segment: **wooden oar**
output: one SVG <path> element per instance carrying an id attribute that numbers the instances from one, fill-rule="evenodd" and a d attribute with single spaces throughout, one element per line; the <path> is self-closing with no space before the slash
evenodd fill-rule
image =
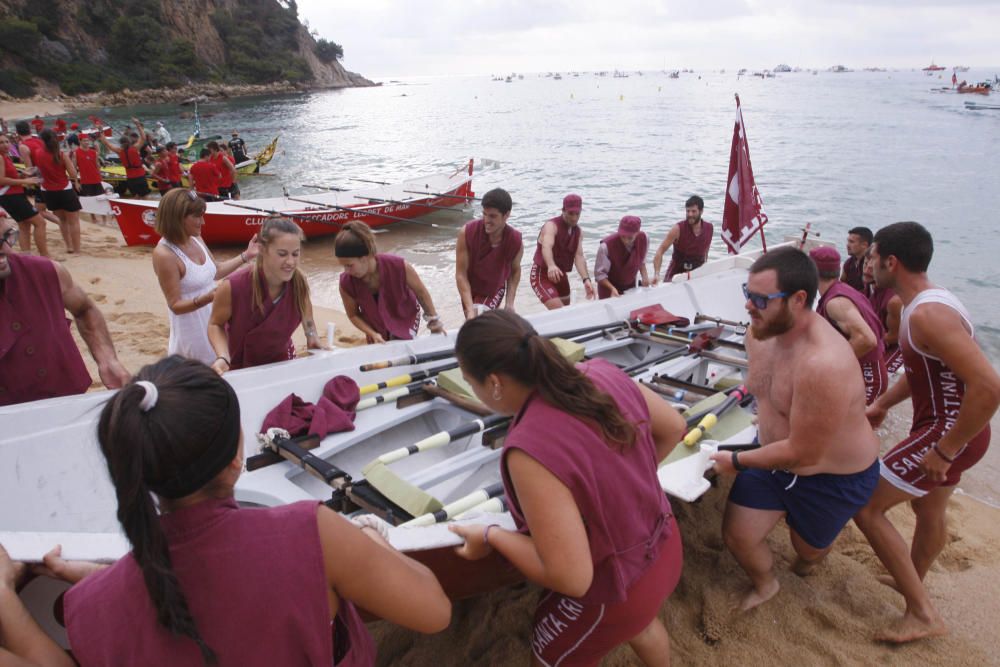
<path id="1" fill-rule="evenodd" d="M 452 369 L 458 367 L 458 362 L 453 362 L 430 369 L 421 370 L 395 377 L 385 381 L 362 386 L 359 391 L 362 396 L 389 388 L 396 387 L 409 384 L 416 381 L 430 378 L 443 371 Z"/>
<path id="2" fill-rule="evenodd" d="M 310 222 L 335 226 L 339 228 L 346 224 L 343 222 L 319 220 L 305 215 L 284 212 L 256 207 L 243 204 L 238 204 L 230 200 L 225 200 L 222 202 L 226 205 L 238 208 L 250 210 L 257 212 L 269 214 L 269 215 Z"/>
<path id="3" fill-rule="evenodd" d="M 350 190 L 346 188 L 340 188 L 331 186 L 327 186 L 306 184 L 302 184 L 302 187 L 317 189 L 328 191 L 339 192 L 349 192 Z"/>
<path id="4" fill-rule="evenodd" d="M 451 503 L 447 504 L 439 510 L 421 515 L 398 526 L 400 527 L 414 527 L 431 525 L 444 522 L 481 505 L 493 498 L 503 494 L 503 484 L 499 482 L 484 488 L 479 489 Z"/>
<path id="5" fill-rule="evenodd" d="M 355 409 L 356 412 L 371 408 L 384 403 L 391 403 L 408 396 L 423 392 L 425 389 L 425 384 L 430 380 L 424 379 L 409 384 L 404 387 L 360 400 Z"/>
<path id="6" fill-rule="evenodd" d="M 449 430 L 441 431 L 425 438 L 407 447 L 399 448 L 383 454 L 364 466 L 362 473 L 371 481 L 373 472 L 377 469 L 420 452 L 443 447 L 458 439 L 505 424 L 511 420 L 511 416 L 499 415 L 492 415 L 481 419 L 476 419 Z M 373 483 L 378 489 L 378 482 Z"/>
<path id="7" fill-rule="evenodd" d="M 746 398 L 748 394 L 745 387 L 741 386 L 732 392 L 727 399 L 726 399 L 701 419 L 700 423 L 692 429 L 685 436 L 682 441 L 687 446 L 692 447 L 713 427 L 718 423 L 719 419 L 723 414 Z"/>
<path id="8" fill-rule="evenodd" d="M 732 328 L 738 333 L 745 334 L 749 324 L 744 322 L 740 322 L 712 316 L 700 313 L 696 313 L 694 320 L 695 323 L 708 322 Z"/>
<path id="9" fill-rule="evenodd" d="M 414 194 L 419 194 L 427 196 L 432 196 L 438 198 L 446 198 L 461 199 L 475 201 L 481 201 L 481 198 L 471 196 L 457 195 L 441 193 L 436 193 L 419 191 L 405 190 L 403 192 Z"/>
<path id="10" fill-rule="evenodd" d="M 409 223 L 438 228 L 438 224 L 394 216 L 373 211 L 367 211 L 354 207 L 347 207 L 321 202 L 294 197 L 287 197 L 288 200 L 311 205 L 355 214 L 355 218 L 370 216 L 379 217 L 399 222 Z"/>
<path id="11" fill-rule="evenodd" d="M 389 203 L 399 205 L 406 205 L 417 206 L 425 208 L 454 212 L 455 210 L 454 206 L 450 207 L 427 204 L 423 204 L 417 201 L 406 201 L 363 196 L 361 195 L 355 195 L 354 198 L 359 199 L 366 200 L 370 202 Z"/>
<path id="12" fill-rule="evenodd" d="M 351 177 L 350 176 L 349 180 L 374 184 L 385 185 L 391 185 L 394 183 L 375 180 L 359 178 Z"/>

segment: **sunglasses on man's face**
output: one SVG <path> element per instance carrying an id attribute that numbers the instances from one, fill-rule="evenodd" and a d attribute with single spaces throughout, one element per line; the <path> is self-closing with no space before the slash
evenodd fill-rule
<path id="1" fill-rule="evenodd" d="M 0 248 L 5 243 L 13 249 L 15 245 L 19 240 L 19 230 L 15 228 L 10 228 L 0 236 Z"/>
<path id="2" fill-rule="evenodd" d="M 766 309 L 770 301 L 777 298 L 787 297 L 788 293 L 783 291 L 770 294 L 763 294 L 749 291 L 747 283 L 742 284 L 743 293 L 745 297 L 756 309 L 761 310 Z"/>

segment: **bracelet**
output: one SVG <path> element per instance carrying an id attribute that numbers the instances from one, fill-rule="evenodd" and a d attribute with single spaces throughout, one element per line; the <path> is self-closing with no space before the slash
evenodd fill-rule
<path id="1" fill-rule="evenodd" d="M 440 321 L 440 316 L 436 315 L 430 316 L 425 315 L 424 318 L 425 322 L 429 324 L 436 321 Z"/>
<path id="2" fill-rule="evenodd" d="M 738 451 L 734 450 L 731 457 L 732 464 L 734 469 L 739 472 L 745 471 L 749 469 L 749 467 L 740 463 L 738 459 Z"/>
<path id="3" fill-rule="evenodd" d="M 583 278 L 583 282 L 586 283 L 591 281 L 591 278 L 588 276 Z"/>
<path id="4" fill-rule="evenodd" d="M 947 455 L 939 448 L 937 443 L 933 443 L 931 447 L 937 455 L 947 462 L 950 463 L 954 463 L 956 457 Z"/>
<path id="5" fill-rule="evenodd" d="M 227 367 L 231 367 L 231 363 L 229 359 L 226 357 L 221 355 L 216 357 L 216 361 L 221 360 L 225 361 Z"/>
<path id="6" fill-rule="evenodd" d="M 491 546 L 488 540 L 488 535 L 491 528 L 495 527 L 500 528 L 499 524 L 493 523 L 485 526 L 483 536 L 483 544 L 487 546 Z"/>
<path id="7" fill-rule="evenodd" d="M 245 251 L 242 251 L 240 254 L 241 263 L 247 263 L 248 259 L 247 261 L 245 254 Z"/>

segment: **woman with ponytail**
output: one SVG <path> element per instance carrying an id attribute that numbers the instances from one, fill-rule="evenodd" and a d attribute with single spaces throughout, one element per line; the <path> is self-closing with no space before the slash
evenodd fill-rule
<path id="1" fill-rule="evenodd" d="M 434 333 L 445 333 L 445 328 L 437 313 L 429 292 L 412 265 L 397 255 L 378 253 L 372 231 L 363 221 L 352 221 L 345 224 L 334 240 L 335 254 L 344 271 L 340 274 L 340 292 L 347 315 L 351 322 L 366 335 L 367 343 L 381 343 L 396 339 L 408 340 L 414 338 L 419 328 L 421 307 L 429 330 Z"/>
<path id="2" fill-rule="evenodd" d="M 63 239 L 68 253 L 79 253 L 81 249 L 80 222 L 79 213 L 82 207 L 77 192 L 81 189 L 77 170 L 69 156 L 61 151 L 58 138 L 51 129 L 42 130 L 39 138 L 44 145 L 44 151 L 38 151 L 35 156 L 42 181 L 40 186 L 43 200 L 47 208 L 57 216 Z"/>
<path id="3" fill-rule="evenodd" d="M 293 222 L 285 218 L 269 218 L 262 227 L 259 237 L 260 251 L 249 270 L 237 272 L 220 284 L 216 289 L 208 326 L 208 337 L 216 356 L 211 365 L 218 373 L 292 359 L 296 355 L 291 335 L 301 322 L 309 349 L 323 349 L 314 320 L 309 288 L 306 278 L 298 268 L 303 237 L 301 229 Z"/>
<path id="4" fill-rule="evenodd" d="M 173 356 L 145 368 L 105 404 L 98 423 L 98 440 L 117 494 L 119 520 L 133 551 L 112 566 L 89 575 L 68 591 L 65 600 L 66 629 L 74 655 L 83 667 L 114 665 L 172 666 L 213 665 L 240 667 L 267 666 L 374 665 L 374 647 L 353 603 L 387 620 L 425 633 L 442 630 L 450 621 L 450 604 L 430 570 L 393 550 L 374 529 L 358 527 L 316 501 L 305 501 L 267 509 L 240 509 L 233 495 L 244 462 L 239 403 L 232 387 L 202 363 Z"/>
<path id="5" fill-rule="evenodd" d="M 546 588 L 536 608 L 532 639 L 533 665 L 595 665 L 617 645 L 627 641 L 646 665 L 669 664 L 669 636 L 656 614 L 679 580 L 682 561 L 680 536 L 668 502 L 658 483 L 656 468 L 684 435 L 684 420 L 659 397 L 639 385 L 606 360 L 591 360 L 575 366 L 560 355 L 554 344 L 538 335 L 527 321 L 508 311 L 491 311 L 463 324 L 454 347 L 464 376 L 482 402 L 495 412 L 514 416 L 501 457 L 502 480 L 518 530 L 509 532 L 495 525 L 463 525 L 450 528 L 466 539 L 458 554 L 475 561 L 496 549 L 530 580 Z"/>

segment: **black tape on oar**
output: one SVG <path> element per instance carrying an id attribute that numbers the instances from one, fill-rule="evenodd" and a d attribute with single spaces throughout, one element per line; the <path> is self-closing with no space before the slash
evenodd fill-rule
<path id="1" fill-rule="evenodd" d="M 328 484 L 339 479 L 346 483 L 351 481 L 351 475 L 323 459 L 316 456 L 292 440 L 284 440 L 280 439 L 275 441 L 276 446 L 288 452 L 297 458 L 301 467 L 316 473 Z"/>

